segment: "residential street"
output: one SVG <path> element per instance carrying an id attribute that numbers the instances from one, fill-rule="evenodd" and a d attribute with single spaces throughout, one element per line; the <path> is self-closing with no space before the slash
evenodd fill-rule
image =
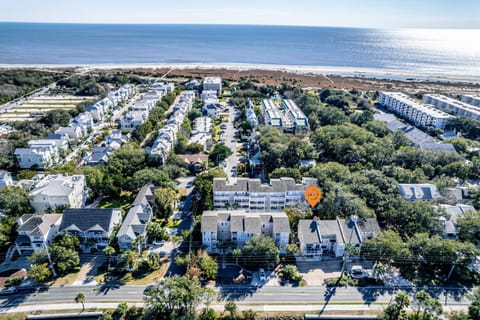
<path id="1" fill-rule="evenodd" d="M 228 177 L 231 182 L 235 182 L 237 174 L 232 172 L 232 168 L 237 166 L 238 162 L 238 158 L 236 154 L 236 144 L 234 123 L 235 115 L 235 111 L 234 107 L 230 104 L 228 104 L 229 120 L 227 124 L 227 128 L 224 131 L 225 141 L 225 145 L 229 147 L 233 153 L 231 156 L 225 159 L 226 167 L 223 168 Z"/>
<path id="2" fill-rule="evenodd" d="M 86 140 L 72 150 L 65 158 L 64 162 L 68 162 L 72 160 L 77 156 L 78 152 L 88 147 L 91 143 L 94 137 L 102 131 L 106 127 L 115 123 L 118 118 L 121 117 L 124 112 L 129 110 L 140 96 L 138 93 L 131 97 L 128 101 L 124 106 L 118 109 L 114 110 L 112 115 L 109 121 L 104 121 L 96 125 L 94 129 L 91 133 Z"/>

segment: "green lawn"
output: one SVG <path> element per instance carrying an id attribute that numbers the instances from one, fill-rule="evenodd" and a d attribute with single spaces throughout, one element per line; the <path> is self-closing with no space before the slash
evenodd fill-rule
<path id="1" fill-rule="evenodd" d="M 131 206 L 132 202 L 132 196 L 131 192 L 122 192 L 119 197 L 114 198 L 108 197 L 103 198 L 100 203 L 98 207 L 99 208 L 107 209 L 110 208 L 118 208 L 127 209 Z"/>
<path id="2" fill-rule="evenodd" d="M 169 220 L 167 224 L 166 223 L 165 228 L 175 228 L 179 226 L 181 222 L 181 220 Z"/>

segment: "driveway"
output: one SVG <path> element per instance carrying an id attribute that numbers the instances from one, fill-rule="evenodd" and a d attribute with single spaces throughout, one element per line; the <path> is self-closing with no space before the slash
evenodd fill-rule
<path id="1" fill-rule="evenodd" d="M 98 284 L 94 277 L 98 274 L 98 268 L 105 262 L 106 258 L 100 253 L 97 255 L 90 255 L 92 254 L 85 255 L 81 255 L 81 268 L 78 274 L 76 279 L 72 285 L 75 286 L 95 286 Z"/>
<path id="2" fill-rule="evenodd" d="M 328 260 L 326 261 L 313 261 L 297 262 L 297 267 L 303 278 L 309 286 L 320 286 L 324 284 L 324 279 L 339 278 L 341 271 L 341 262 L 334 260 Z"/>
<path id="3" fill-rule="evenodd" d="M 177 188 L 181 188 L 186 190 L 186 197 L 183 202 L 183 206 L 181 210 L 176 209 L 170 219 L 180 219 L 181 221 L 177 228 L 176 235 L 181 235 L 182 230 L 191 230 L 194 220 L 193 216 L 190 209 L 192 204 L 192 197 L 193 185 L 186 186 L 193 181 L 195 177 L 191 176 L 187 176 L 189 177 L 184 177 L 176 179 L 177 183 Z"/>

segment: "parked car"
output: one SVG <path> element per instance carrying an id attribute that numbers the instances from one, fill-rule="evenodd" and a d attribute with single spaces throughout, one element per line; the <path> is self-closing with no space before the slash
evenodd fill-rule
<path id="1" fill-rule="evenodd" d="M 163 240 L 159 241 L 155 240 L 151 243 L 154 245 L 160 246 L 164 245 L 165 241 Z"/>
<path id="2" fill-rule="evenodd" d="M 0 295 L 9 295 L 17 292 L 17 288 L 15 287 L 8 287 L 0 289 Z"/>
<path id="3" fill-rule="evenodd" d="M 259 271 L 259 280 L 262 281 L 266 281 L 266 274 L 264 269 L 262 268 L 260 268 Z"/>
<path id="4" fill-rule="evenodd" d="M 364 269 L 360 266 L 353 266 L 350 271 L 350 276 L 354 279 L 361 279 L 367 277 L 367 273 L 362 270 Z"/>

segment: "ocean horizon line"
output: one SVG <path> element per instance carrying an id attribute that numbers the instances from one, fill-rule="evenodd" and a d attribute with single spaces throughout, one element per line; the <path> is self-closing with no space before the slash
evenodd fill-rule
<path id="1" fill-rule="evenodd" d="M 0 21 L 0 24 L 31 24 L 44 25 L 80 25 L 84 26 L 88 25 L 95 26 L 207 26 L 217 27 L 221 26 L 228 27 L 275 27 L 298 28 L 317 28 L 340 29 L 380 30 L 444 30 L 473 31 L 480 30 L 480 28 L 455 28 L 431 27 L 427 28 L 419 27 L 376 27 L 354 26 L 340 26 L 318 25 L 295 25 L 273 24 L 245 24 L 205 23 L 139 23 L 117 22 L 60 22 L 54 21 L 50 22 L 44 21 Z"/>

